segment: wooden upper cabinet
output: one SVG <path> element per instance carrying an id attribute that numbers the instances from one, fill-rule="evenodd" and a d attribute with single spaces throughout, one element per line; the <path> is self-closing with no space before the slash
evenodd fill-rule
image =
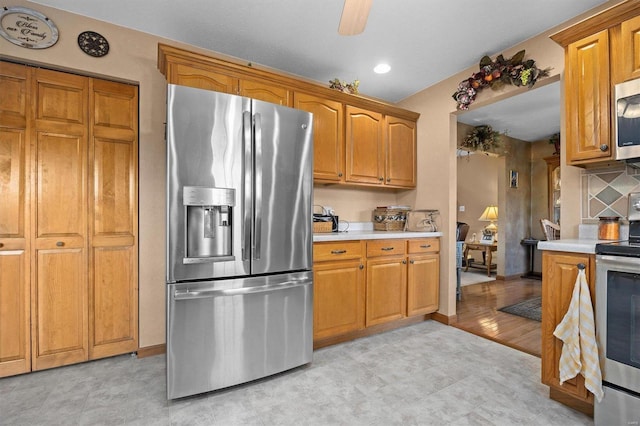
<path id="1" fill-rule="evenodd" d="M 343 105 L 339 102 L 308 94 L 296 92 L 294 96 L 294 108 L 313 113 L 314 172 L 314 181 L 338 182 L 344 181 L 344 112 Z"/>
<path id="2" fill-rule="evenodd" d="M 179 63 L 170 63 L 167 78 L 168 83 L 232 94 L 237 94 L 239 82 L 237 77 L 226 74 L 213 71 L 205 68 Z"/>
<path id="3" fill-rule="evenodd" d="M 389 186 L 408 187 L 415 187 L 416 183 L 416 150 L 417 146 L 416 137 L 416 122 L 403 119 L 387 115 L 385 116 L 386 146 L 385 176 L 385 184 Z"/>
<path id="4" fill-rule="evenodd" d="M 138 348 L 138 332 L 137 327 L 138 307 L 137 254 L 136 246 L 137 234 L 137 164 L 138 88 L 132 85 L 91 79 L 89 101 L 92 114 L 90 122 L 91 136 L 89 146 L 89 247 L 89 357 L 93 359 L 133 351 Z"/>
<path id="5" fill-rule="evenodd" d="M 340 184 L 396 188 L 416 188 L 416 124 L 419 114 L 368 97 L 351 95 L 334 90 L 326 86 L 299 79 L 245 62 L 233 61 L 213 55 L 206 55 L 163 44 L 158 44 L 158 67 L 169 83 L 235 94 L 308 111 L 314 113 L 314 182 L 322 184 Z"/>
<path id="6" fill-rule="evenodd" d="M 239 82 L 239 95 L 284 106 L 291 106 L 291 101 L 292 95 L 290 90 L 285 87 L 258 81 L 241 79 Z"/>
<path id="7" fill-rule="evenodd" d="M 610 92 L 610 83 L 609 38 L 607 29 L 568 45 L 567 49 L 565 69 L 565 81 L 567 128 L 567 157 L 570 164 L 600 160 L 605 160 L 611 158 L 613 149 L 610 145 L 609 112 Z"/>
<path id="8" fill-rule="evenodd" d="M 615 84 L 640 77 L 640 16 L 622 22 L 620 29 L 619 38 L 614 39 L 616 44 L 612 49 L 612 72 L 616 73 L 613 82 Z"/>
<path id="9" fill-rule="evenodd" d="M 30 324 L 29 291 L 30 287 L 29 274 L 29 209 L 27 205 L 29 157 L 26 128 L 30 107 L 28 96 L 30 83 L 29 73 L 26 67 L 0 61 L 0 90 L 2 101 L 0 105 L 0 377 L 18 374 L 30 371 Z"/>
<path id="10" fill-rule="evenodd" d="M 542 382 L 547 385 L 573 396 L 589 404 L 593 404 L 593 395 L 585 388 L 583 376 L 579 374 L 574 378 L 566 381 L 560 386 L 559 373 L 559 361 L 562 350 L 563 342 L 552 334 L 564 317 L 569 307 L 578 272 L 577 265 L 581 263 L 585 265 L 585 270 L 590 289 L 593 307 L 595 304 L 595 263 L 593 255 L 544 251 L 543 257 L 542 306 L 543 313 L 541 326 L 542 342 L 541 354 L 542 362 Z"/>
<path id="11" fill-rule="evenodd" d="M 86 164 L 88 109 L 88 78 L 37 68 L 35 75 L 36 112 L 34 150 L 34 175 L 31 201 L 34 241 L 31 269 L 33 288 L 31 307 L 35 319 L 32 323 L 32 369 L 37 370 L 87 360 L 87 259 L 86 255 L 87 235 L 86 213 L 87 209 Z"/>
<path id="12" fill-rule="evenodd" d="M 383 125 L 382 114 L 349 105 L 345 107 L 346 123 L 346 167 L 345 182 L 351 182 L 384 185 L 384 150 L 382 130 Z"/>

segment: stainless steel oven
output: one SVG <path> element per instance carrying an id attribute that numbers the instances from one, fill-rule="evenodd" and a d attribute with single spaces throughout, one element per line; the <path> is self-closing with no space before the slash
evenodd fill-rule
<path id="1" fill-rule="evenodd" d="M 596 425 L 640 425 L 640 193 L 631 193 L 629 197 L 629 240 L 596 245 L 596 331 L 603 379 L 604 397 L 602 401 L 594 403 L 594 419 Z"/>

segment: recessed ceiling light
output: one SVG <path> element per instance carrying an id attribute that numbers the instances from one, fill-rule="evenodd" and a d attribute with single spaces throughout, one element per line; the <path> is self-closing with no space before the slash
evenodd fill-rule
<path id="1" fill-rule="evenodd" d="M 385 63 L 381 63 L 381 64 L 376 65 L 374 69 L 374 72 L 380 74 L 384 74 L 389 72 L 391 68 L 390 65 L 389 65 Z"/>

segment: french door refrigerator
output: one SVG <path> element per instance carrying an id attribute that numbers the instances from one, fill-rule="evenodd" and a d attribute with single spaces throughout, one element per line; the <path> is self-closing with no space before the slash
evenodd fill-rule
<path id="1" fill-rule="evenodd" d="M 293 368 L 312 361 L 313 296 L 312 279 L 312 114 L 287 107 L 227 94 L 168 84 L 167 106 L 167 397 L 172 399 L 232 386 Z"/>

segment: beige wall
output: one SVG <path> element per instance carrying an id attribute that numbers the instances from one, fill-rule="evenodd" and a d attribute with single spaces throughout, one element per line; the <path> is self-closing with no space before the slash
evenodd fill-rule
<path id="1" fill-rule="evenodd" d="M 0 38 L 0 54 L 5 58 L 81 73 L 137 83 L 140 87 L 139 190 L 140 195 L 139 214 L 139 237 L 140 347 L 165 343 L 165 225 L 165 150 L 164 133 L 166 88 L 164 78 L 156 68 L 158 41 L 198 51 L 204 50 L 22 0 L 14 0 L 11 5 L 29 7 L 44 13 L 55 22 L 61 34 L 57 44 L 45 50 L 24 49 Z M 413 191 L 383 192 L 337 188 L 316 188 L 316 203 L 329 204 L 344 218 L 354 220 L 367 220 L 369 210 L 379 204 L 395 203 L 408 204 L 416 207 L 440 209 L 444 233 L 441 269 L 441 312 L 447 315 L 455 314 L 455 244 L 451 244 L 455 235 L 456 209 L 456 162 L 455 151 L 456 132 L 455 104 L 450 96 L 461 79 L 466 78 L 477 68 L 474 66 L 439 83 L 405 100 L 401 106 L 422 113 L 418 126 L 418 189 Z M 563 51 L 544 34 L 503 52 L 506 56 L 526 47 L 528 57 L 535 58 L 542 67 L 551 66 L 554 74 L 562 73 L 563 65 Z M 77 34 L 88 29 L 99 32 L 109 40 L 111 48 L 107 57 L 93 58 L 83 53 L 76 44 Z M 563 170 L 563 184 L 570 188 L 575 185 L 575 201 L 567 203 L 563 200 L 563 209 L 568 205 L 580 206 L 578 189 L 579 171 L 570 173 Z M 477 105 L 494 101 L 525 89 L 507 88 L 501 92 L 485 91 L 478 98 Z M 576 229 L 579 213 L 562 211 L 563 229 Z M 609 6 L 619 1 L 612 1 L 604 5 Z"/>
<path id="2" fill-rule="evenodd" d="M 441 212 L 444 234 L 441 249 L 441 277 L 440 312 L 445 315 L 455 315 L 455 243 L 456 201 L 456 176 L 456 105 L 451 97 L 459 82 L 468 77 L 477 70 L 477 64 L 434 85 L 400 102 L 400 106 L 421 113 L 418 125 L 418 190 L 411 194 L 399 196 L 399 200 L 420 200 L 429 199 Z M 620 3 L 620 1 L 609 1 L 602 6 L 573 19 L 565 25 L 558 26 L 513 47 L 493 54 L 501 53 L 508 58 L 521 49 L 526 49 L 527 57 L 535 59 L 540 67 L 552 67 L 550 82 L 561 76 L 564 68 L 564 50 L 548 38 L 549 35 L 596 12 Z M 567 228 L 567 237 L 576 236 L 580 217 L 579 180 L 579 168 L 563 166 L 562 173 L 562 185 L 568 189 L 562 193 L 562 217 L 563 237 Z M 517 94 L 528 89 L 509 86 L 497 91 L 484 90 L 478 96 L 471 108 L 477 108 Z M 561 128 L 564 128 L 564 117 L 561 117 Z M 478 61 L 483 53 L 478 52 Z M 542 85 L 545 81 L 540 81 L 537 85 Z"/>

